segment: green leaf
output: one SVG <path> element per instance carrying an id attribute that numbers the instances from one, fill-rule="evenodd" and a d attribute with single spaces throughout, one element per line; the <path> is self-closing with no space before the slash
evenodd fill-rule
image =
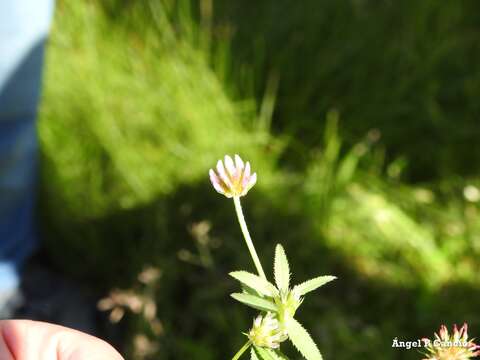
<path id="1" fill-rule="evenodd" d="M 277 244 L 275 252 L 274 269 L 274 275 L 276 284 L 279 290 L 285 293 L 288 291 L 290 278 L 290 273 L 289 264 L 285 252 L 283 248 L 280 244 Z"/>
<path id="2" fill-rule="evenodd" d="M 269 297 L 278 296 L 278 291 L 273 284 L 257 275 L 244 271 L 236 271 L 230 273 L 230 277 L 231 276 L 239 281 L 243 284 L 255 290 L 262 295 Z"/>
<path id="3" fill-rule="evenodd" d="M 259 360 L 277 360 L 276 357 L 273 357 L 276 354 L 273 354 L 273 356 L 269 349 L 261 348 L 263 347 L 254 346 L 255 352 Z"/>
<path id="4" fill-rule="evenodd" d="M 254 346 L 251 349 L 251 360 L 288 360 L 288 358 L 283 354 L 278 349 L 276 350 Z"/>
<path id="5" fill-rule="evenodd" d="M 278 360 L 288 360 L 287 356 L 282 353 L 279 349 L 274 350 L 276 351 L 271 350 L 276 356 Z"/>
<path id="6" fill-rule="evenodd" d="M 272 359 L 277 360 L 288 360 L 288 359 L 280 350 L 276 349 L 276 350 L 265 348 L 264 349 L 267 353 L 268 351 L 268 353 Z"/>
<path id="7" fill-rule="evenodd" d="M 323 360 L 322 356 L 318 348 L 309 334 L 303 327 L 302 325 L 293 318 L 286 318 L 286 326 L 288 334 L 290 340 L 300 353 L 308 360 Z"/>
<path id="8" fill-rule="evenodd" d="M 241 293 L 234 293 L 230 295 L 236 300 L 244 304 L 261 311 L 273 312 L 277 312 L 278 310 L 276 306 L 273 302 L 266 299 L 249 294 Z"/>
<path id="9" fill-rule="evenodd" d="M 307 281 L 295 286 L 293 289 L 294 292 L 300 296 L 317 289 L 318 288 L 331 281 L 336 279 L 336 277 L 334 276 L 320 276 Z"/>
<path id="10" fill-rule="evenodd" d="M 241 284 L 242 292 L 248 294 L 253 295 L 259 297 L 264 297 L 261 294 L 254 289 L 247 286 L 243 284 Z"/>

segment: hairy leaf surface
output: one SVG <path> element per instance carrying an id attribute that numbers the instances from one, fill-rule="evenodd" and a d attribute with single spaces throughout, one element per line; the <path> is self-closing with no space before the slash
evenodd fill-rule
<path id="1" fill-rule="evenodd" d="M 283 292 L 287 292 L 289 287 L 290 277 L 290 270 L 288 261 L 283 247 L 279 244 L 276 245 L 274 264 L 274 275 L 276 284 L 279 290 Z"/>
<path id="2" fill-rule="evenodd" d="M 257 275 L 244 271 L 236 271 L 230 273 L 230 277 L 231 276 L 245 285 L 255 290 L 259 293 L 264 296 L 270 297 L 278 295 L 278 291 L 273 284 Z"/>
<path id="3" fill-rule="evenodd" d="M 230 295 L 236 300 L 246 305 L 261 311 L 273 312 L 277 312 L 278 309 L 274 303 L 270 301 L 260 297 L 254 295 L 243 293 L 234 293 Z"/>
<path id="4" fill-rule="evenodd" d="M 288 318 L 286 322 L 289 338 L 293 344 L 302 355 L 308 360 L 323 360 L 322 356 L 318 348 L 309 334 L 303 327 L 300 323 L 293 318 Z"/>
<path id="5" fill-rule="evenodd" d="M 293 291 L 299 295 L 304 295 L 309 292 L 313 291 L 331 281 L 336 279 L 336 277 L 334 276 L 320 276 L 304 282 L 298 285 L 296 285 L 293 289 Z"/>

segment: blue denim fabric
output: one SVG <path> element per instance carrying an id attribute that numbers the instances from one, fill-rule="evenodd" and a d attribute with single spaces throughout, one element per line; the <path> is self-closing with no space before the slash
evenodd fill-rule
<path id="1" fill-rule="evenodd" d="M 53 11 L 53 0 L 0 0 L 0 293 L 2 288 L 14 286 L 18 281 L 15 277 L 16 270 L 31 252 L 36 242 L 36 236 L 33 215 L 35 203 L 35 192 L 37 173 L 37 151 L 36 118 L 39 99 L 44 47 Z"/>

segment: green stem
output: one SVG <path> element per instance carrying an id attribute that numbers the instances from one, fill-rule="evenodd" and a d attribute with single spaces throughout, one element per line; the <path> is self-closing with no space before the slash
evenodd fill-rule
<path id="1" fill-rule="evenodd" d="M 239 197 L 235 195 L 233 198 L 236 212 L 239 223 L 245 240 L 250 253 L 257 270 L 258 274 L 264 279 L 266 279 L 266 277 L 251 238 L 245 221 Z"/>
<path id="2" fill-rule="evenodd" d="M 249 340 L 235 355 L 232 359 L 233 360 L 238 360 L 245 351 L 250 347 L 251 343 Z"/>

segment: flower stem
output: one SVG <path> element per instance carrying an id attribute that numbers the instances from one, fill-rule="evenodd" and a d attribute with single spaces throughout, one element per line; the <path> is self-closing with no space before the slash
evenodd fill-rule
<path id="1" fill-rule="evenodd" d="M 238 360 L 245 351 L 250 347 L 251 343 L 249 340 L 248 342 L 244 344 L 244 345 L 235 355 L 232 359 L 233 360 Z"/>
<path id="2" fill-rule="evenodd" d="M 251 238 L 245 221 L 240 201 L 240 197 L 234 196 L 233 198 L 236 212 L 239 223 L 245 240 L 251 256 L 256 267 L 258 273 L 264 280 L 266 277 Z"/>

